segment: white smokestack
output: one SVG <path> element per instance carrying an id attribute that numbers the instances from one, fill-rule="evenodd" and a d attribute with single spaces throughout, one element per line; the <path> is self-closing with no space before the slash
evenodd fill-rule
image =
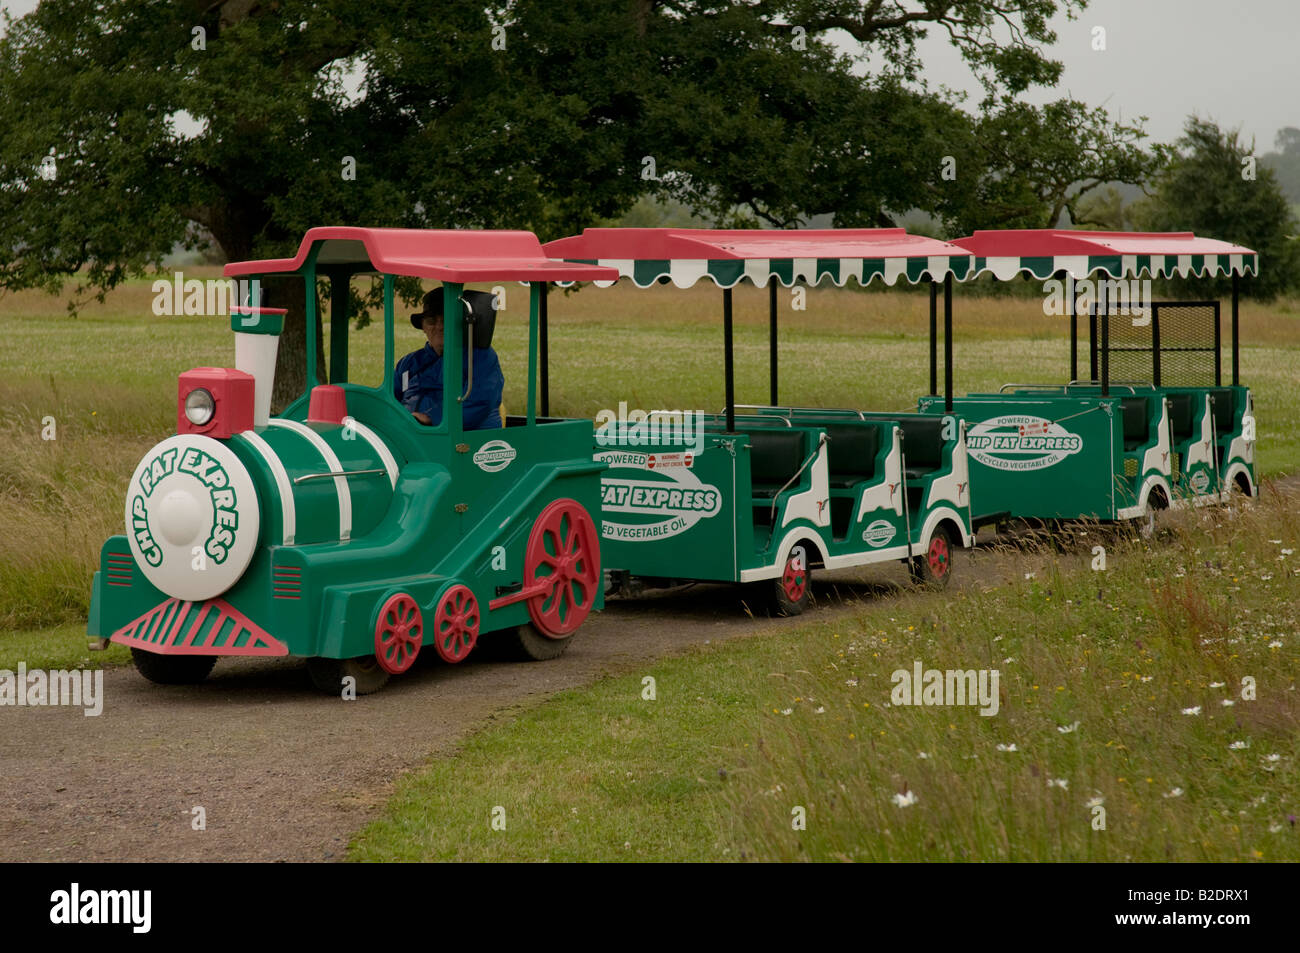
<path id="1" fill-rule="evenodd" d="M 254 427 L 265 427 L 268 423 L 279 338 L 283 327 L 283 319 L 286 309 L 268 308 L 257 306 L 240 306 L 232 309 L 231 318 L 232 329 L 235 333 L 235 368 L 253 376 L 255 382 Z"/>

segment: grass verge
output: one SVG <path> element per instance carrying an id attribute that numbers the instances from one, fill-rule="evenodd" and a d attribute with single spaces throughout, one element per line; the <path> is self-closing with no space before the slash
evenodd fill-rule
<path id="1" fill-rule="evenodd" d="M 459 751 L 402 780 L 381 818 L 356 835 L 348 855 L 355 860 L 930 860 L 1263 861 L 1300 859 L 1300 698 L 1295 687 L 1300 521 L 1294 502 L 1271 497 L 1251 506 L 1177 514 L 1155 543 L 1130 542 L 1093 529 L 1081 554 L 1011 551 L 1017 574 L 1010 585 L 861 605 L 847 614 L 801 622 L 778 634 L 712 646 L 559 696 L 467 741 Z M 928 669 L 998 669 L 999 711 L 988 718 L 970 706 L 893 705 L 894 673 L 918 662 Z M 1106 570 L 1091 569 L 1093 543 L 1107 547 Z M 655 678 L 656 700 L 643 699 L 646 675 Z"/>

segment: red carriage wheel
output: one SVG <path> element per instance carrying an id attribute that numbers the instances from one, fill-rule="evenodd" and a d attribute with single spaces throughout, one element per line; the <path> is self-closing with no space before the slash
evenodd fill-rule
<path id="1" fill-rule="evenodd" d="M 423 630 L 422 614 L 418 605 L 412 597 L 405 593 L 397 593 L 389 598 L 380 609 L 375 632 L 376 659 L 380 667 L 391 674 L 402 674 L 412 665 L 421 647 Z"/>
<path id="2" fill-rule="evenodd" d="M 463 660 L 475 646 L 479 634 L 480 618 L 478 603 L 473 593 L 467 586 L 458 584 L 447 589 L 439 601 L 435 617 L 434 647 L 438 655 L 446 662 L 455 663 Z"/>
<path id="3" fill-rule="evenodd" d="M 801 614 L 810 602 L 810 579 L 811 571 L 808 565 L 808 549 L 804 544 L 794 546 L 788 556 L 781 575 L 768 583 L 772 609 L 779 615 L 792 616 Z"/>
<path id="4" fill-rule="evenodd" d="M 950 551 L 948 541 L 943 535 L 936 535 L 931 541 L 927 557 L 932 574 L 937 578 L 946 576 L 949 570 L 950 562 Z"/>
<path id="5" fill-rule="evenodd" d="M 568 498 L 553 501 L 539 515 L 531 531 L 525 556 L 525 589 L 540 587 L 540 591 L 527 600 L 529 615 L 537 629 L 551 639 L 564 638 L 576 630 L 591 611 L 600 586 L 600 560 L 598 535 L 593 520 L 580 503 Z"/>
<path id="6" fill-rule="evenodd" d="M 951 533 L 945 526 L 941 525 L 936 527 L 923 554 L 914 555 L 910 569 L 912 579 L 914 583 L 936 589 L 947 587 L 951 576 L 953 540 Z"/>
<path id="7" fill-rule="evenodd" d="M 800 602 L 806 590 L 807 578 L 802 557 L 792 555 L 785 566 L 782 578 L 782 584 L 786 597 L 792 602 Z"/>

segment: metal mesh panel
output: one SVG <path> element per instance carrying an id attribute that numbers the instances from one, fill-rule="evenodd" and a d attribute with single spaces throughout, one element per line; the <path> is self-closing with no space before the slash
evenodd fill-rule
<path id="1" fill-rule="evenodd" d="M 1218 301 L 1204 302 L 1153 302 L 1145 315 L 1111 313 L 1108 318 L 1110 380 L 1158 383 L 1163 386 L 1217 386 L 1220 381 L 1220 334 Z"/>
<path id="2" fill-rule="evenodd" d="M 1107 316 L 1109 324 L 1109 377 L 1112 382 L 1154 382 L 1153 333 L 1151 316 L 1149 309 L 1146 315 L 1111 313 Z"/>

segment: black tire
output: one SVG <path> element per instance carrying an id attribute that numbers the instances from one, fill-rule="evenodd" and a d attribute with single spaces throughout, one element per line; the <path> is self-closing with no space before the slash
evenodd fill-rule
<path id="1" fill-rule="evenodd" d="M 347 659 L 337 659 L 314 657 L 307 660 L 308 672 L 315 687 L 325 694 L 341 697 L 344 689 L 343 678 L 352 677 L 355 681 L 355 691 L 358 696 L 376 692 L 387 684 L 390 674 L 381 667 L 373 655 Z"/>
<path id="2" fill-rule="evenodd" d="M 216 656 L 194 655 L 164 655 L 133 647 L 131 650 L 134 663 L 139 673 L 152 682 L 165 685 L 184 685 L 200 683 L 208 676 L 216 662 Z"/>
<path id="3" fill-rule="evenodd" d="M 768 603 L 774 615 L 790 617 L 802 614 L 810 603 L 811 593 L 812 570 L 809 563 L 807 546 L 798 545 L 793 547 L 781 575 L 767 583 L 768 591 Z"/>
<path id="4" fill-rule="evenodd" d="M 567 649 L 573 638 L 573 633 L 558 639 L 547 637 L 530 622 L 495 634 L 493 638 L 494 647 L 499 648 L 501 657 L 508 660 L 519 661 L 547 661 L 561 656 Z"/>
<path id="5" fill-rule="evenodd" d="M 926 542 L 922 554 L 913 557 L 909 565 L 909 573 L 913 583 L 929 589 L 940 590 L 948 586 L 952 573 L 952 559 L 954 548 L 951 534 L 945 525 L 939 524 Z"/>
<path id="6" fill-rule="evenodd" d="M 1168 511 L 1168 506 L 1162 494 L 1154 490 L 1148 496 L 1144 513 L 1135 519 L 1135 523 L 1138 535 L 1142 540 L 1151 541 L 1159 538 L 1163 516 Z"/>

